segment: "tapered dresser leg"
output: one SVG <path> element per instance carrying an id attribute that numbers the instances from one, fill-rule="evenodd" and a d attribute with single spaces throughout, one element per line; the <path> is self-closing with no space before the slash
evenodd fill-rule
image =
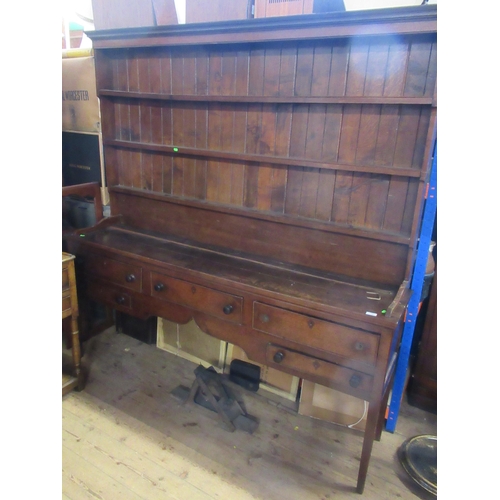
<path id="1" fill-rule="evenodd" d="M 364 490 L 371 453 L 376 432 L 377 425 L 379 418 L 379 413 L 381 404 L 372 402 L 369 407 L 366 426 L 365 430 L 360 465 L 358 475 L 357 487 L 356 489 L 357 493 L 362 494 Z"/>

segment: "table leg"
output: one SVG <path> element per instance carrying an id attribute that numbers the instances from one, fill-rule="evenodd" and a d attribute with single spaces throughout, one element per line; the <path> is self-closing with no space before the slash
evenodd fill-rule
<path id="1" fill-rule="evenodd" d="M 360 464 L 358 475 L 357 487 L 356 489 L 357 493 L 362 494 L 364 490 L 368 467 L 369 463 L 379 417 L 381 402 L 370 402 L 365 430 Z"/>
<path id="2" fill-rule="evenodd" d="M 81 358 L 80 343 L 79 338 L 78 321 L 77 317 L 72 316 L 71 319 L 72 352 L 74 372 L 74 376 L 76 377 L 78 382 L 77 389 L 82 391 L 83 387 L 83 375 L 80 364 Z"/>

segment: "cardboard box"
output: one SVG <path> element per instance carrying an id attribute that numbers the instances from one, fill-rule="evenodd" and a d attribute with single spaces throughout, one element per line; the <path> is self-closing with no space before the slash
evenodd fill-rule
<path id="1" fill-rule="evenodd" d="M 66 185 L 96 181 L 100 181 L 101 189 L 101 196 L 103 205 L 109 204 L 109 196 L 106 185 L 100 117 L 99 101 L 97 97 L 94 56 L 78 56 L 79 51 L 68 52 L 74 55 L 68 55 L 62 58 L 62 121 L 63 143 L 63 179 Z"/>
<path id="2" fill-rule="evenodd" d="M 114 0 L 92 0 L 93 17 L 94 25 L 96 30 L 163 25 L 178 24 L 178 18 L 174 0 L 136 0 L 132 1 Z"/>
<path id="3" fill-rule="evenodd" d="M 298 413 L 302 415 L 308 416 L 319 419 L 350 428 L 364 431 L 365 429 L 368 410 L 368 402 L 340 392 L 330 388 L 306 380 L 302 380 L 302 384 L 299 408 Z"/>
<path id="4" fill-rule="evenodd" d="M 171 322 L 163 318 L 158 318 L 157 335 L 157 347 L 207 368 L 212 366 L 220 373 L 229 373 L 231 360 L 238 359 L 253 363 L 261 368 L 261 380 L 259 392 L 262 390 L 294 402 L 296 402 L 299 384 L 299 378 L 254 362 L 248 358 L 243 350 L 237 346 L 220 340 L 205 333 L 197 326 L 194 320 L 184 325 Z"/>
<path id="5" fill-rule="evenodd" d="M 257 18 L 268 17 L 310 14 L 313 12 L 313 0 L 255 0 L 255 12 L 254 17 Z"/>
<path id="6" fill-rule="evenodd" d="M 188 323 L 183 325 L 172 322 L 162 318 L 158 318 L 157 335 L 157 347 L 161 349 L 208 368 L 212 365 L 217 372 L 222 373 L 224 369 L 224 365 L 227 343 L 205 333 L 199 328 L 193 320 Z"/>
<path id="7" fill-rule="evenodd" d="M 151 26 L 155 25 L 154 8 L 151 0 L 137 0 L 124 2 L 123 0 L 92 0 L 93 19 L 95 28 L 97 30 L 132 27 Z"/>
<path id="8" fill-rule="evenodd" d="M 228 343 L 224 372 L 229 374 L 231 361 L 237 359 L 255 364 L 261 368 L 261 382 L 259 386 L 259 391 L 266 391 L 292 401 L 296 401 L 299 384 L 299 378 L 261 364 L 255 362 L 249 359 L 243 349 L 235 345 Z"/>
<path id="9" fill-rule="evenodd" d="M 211 22 L 252 18 L 252 0 L 213 0 L 209 2 L 206 0 L 186 0 L 186 23 Z"/>
<path id="10" fill-rule="evenodd" d="M 62 130 L 72 132 L 99 133 L 101 129 L 100 124 L 100 116 L 99 105 L 96 88 L 95 66 L 93 56 L 86 57 L 62 57 Z"/>

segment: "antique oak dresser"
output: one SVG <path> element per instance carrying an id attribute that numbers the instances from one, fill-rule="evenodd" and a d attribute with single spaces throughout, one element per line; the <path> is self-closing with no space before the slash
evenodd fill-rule
<path id="1" fill-rule="evenodd" d="M 204 332 L 242 347 L 252 360 L 369 401 L 369 409 L 356 490 L 362 494 L 374 439 L 380 439 L 401 334 L 435 138 L 436 120 L 436 6 L 427 6 L 88 32 L 94 47 L 106 169 L 112 215 L 91 228 L 70 236 L 69 249 L 83 264 L 83 291 L 92 299 L 139 318 L 159 316 L 181 324 L 193 319 Z"/>

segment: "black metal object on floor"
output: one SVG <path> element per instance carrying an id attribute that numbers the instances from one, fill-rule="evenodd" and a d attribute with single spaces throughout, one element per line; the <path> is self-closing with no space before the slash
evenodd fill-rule
<path id="1" fill-rule="evenodd" d="M 419 435 L 406 440 L 400 447 L 398 451 L 398 457 L 404 469 L 417 484 L 431 494 L 437 496 L 437 437 L 430 435 Z"/>
<path id="2" fill-rule="evenodd" d="M 229 386 L 230 382 L 214 370 L 213 366 L 207 369 L 200 365 L 194 371 L 196 377 L 190 389 L 182 385 L 173 390 L 171 394 L 181 400 L 184 404 L 189 402 L 193 402 L 208 409 L 217 413 L 227 429 L 233 433 L 236 429 L 252 433 L 258 428 L 258 420 L 247 413 L 245 407 L 243 399 Z"/>

